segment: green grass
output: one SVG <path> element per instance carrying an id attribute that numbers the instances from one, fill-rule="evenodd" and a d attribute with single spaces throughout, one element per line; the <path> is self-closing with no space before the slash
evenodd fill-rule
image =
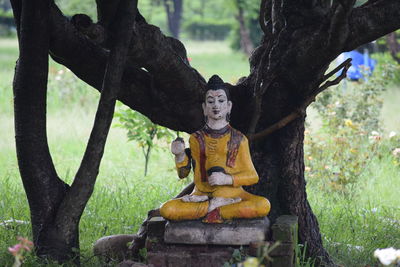
<path id="1" fill-rule="evenodd" d="M 391 156 L 372 158 L 355 185 L 351 189 L 351 195 L 321 190 L 325 185 L 323 181 L 314 181 L 308 176 L 308 195 L 310 203 L 319 221 L 325 245 L 329 252 L 337 261 L 345 266 L 362 266 L 375 264 L 376 260 L 372 258 L 373 249 L 391 246 L 400 248 L 400 199 L 397 192 L 400 187 L 399 167 L 394 166 Z M 143 177 L 144 161 L 140 149 L 135 143 L 128 143 L 123 129 L 112 127 L 110 132 L 95 189 L 81 220 L 80 229 L 81 247 L 85 266 L 100 264 L 92 256 L 91 250 L 93 242 L 105 235 L 128 233 L 135 233 L 149 210 L 155 208 L 179 192 L 188 181 L 179 181 L 174 171 L 172 155 L 165 149 L 160 149 L 153 153 L 150 163 L 148 176 Z M 51 62 L 48 101 L 48 133 L 49 145 L 58 174 L 67 182 L 71 182 L 81 160 L 93 121 L 98 96 L 97 92 L 75 79 L 70 72 L 58 73 L 63 67 Z M 16 159 L 13 124 L 12 95 L 11 85 L 15 62 L 18 54 L 15 40 L 0 40 L 0 123 L 2 127 L 0 134 L 0 222 L 11 219 L 29 222 L 29 209 L 20 178 Z M 226 81 L 233 82 L 249 73 L 247 60 L 243 55 L 231 51 L 225 42 L 210 42 L 202 43 L 189 41 L 185 43 L 192 64 L 206 78 L 219 73 Z M 15 244 L 17 235 L 31 238 L 30 224 L 19 224 L 5 227 L 0 225 L 0 266 L 11 266 L 12 258 L 7 251 L 7 247 Z M 400 132 L 399 110 L 400 88 L 393 86 L 385 93 L 382 119 L 386 130 Z M 34 259 L 30 259 L 28 266 L 35 266 Z M 317 118 L 315 111 L 309 118 Z"/>
<path id="2" fill-rule="evenodd" d="M 236 83 L 239 78 L 249 74 L 249 66 L 247 58 L 241 53 L 235 52 L 230 49 L 228 43 L 224 42 L 212 41 L 202 42 L 202 43 L 190 41 L 186 42 L 184 41 L 187 51 L 187 56 L 191 59 L 190 64 L 200 72 L 206 79 L 210 78 L 214 74 L 218 74 L 225 82 Z"/>
<path id="3" fill-rule="evenodd" d="M 308 194 L 309 200 L 318 219 L 323 237 L 325 246 L 336 261 L 344 266 L 363 266 L 376 262 L 372 257 L 375 248 L 400 247 L 400 201 L 397 190 L 400 186 L 399 167 L 393 166 L 392 157 L 385 157 L 380 159 L 374 158 L 366 168 L 359 178 L 359 182 L 351 187 L 351 194 L 333 193 L 322 190 L 326 185 L 315 183 L 309 179 Z"/>

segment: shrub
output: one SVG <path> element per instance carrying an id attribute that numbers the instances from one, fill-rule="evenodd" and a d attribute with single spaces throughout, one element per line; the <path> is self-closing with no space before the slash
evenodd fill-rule
<path id="1" fill-rule="evenodd" d="M 232 23 L 226 20 L 208 19 L 200 19 L 196 18 L 185 22 L 183 26 L 184 29 L 188 34 L 191 39 L 198 40 L 222 40 L 226 38 L 230 32 L 232 28 Z"/>
<path id="2" fill-rule="evenodd" d="M 147 176 L 148 165 L 150 158 L 150 154 L 153 148 L 157 147 L 155 140 L 163 140 L 170 141 L 174 136 L 172 131 L 167 128 L 161 126 L 154 123 L 149 119 L 145 116 L 139 113 L 128 108 L 121 108 L 115 113 L 115 117 L 119 119 L 120 124 L 118 126 L 127 130 L 127 136 L 129 141 L 136 141 L 141 148 L 145 159 L 145 164 L 144 175 Z"/>
<path id="3" fill-rule="evenodd" d="M 382 94 L 393 76 L 393 69 L 383 67 L 368 80 L 340 86 L 330 89 L 322 94 L 313 105 L 321 117 L 323 125 L 313 134 L 305 133 L 305 170 L 310 181 L 317 181 L 322 182 L 322 189 L 350 193 L 349 188 L 356 183 L 361 175 L 365 170 L 372 158 L 387 156 L 395 157 L 391 153 L 398 143 L 396 135 L 384 139 L 379 118 L 382 105 Z"/>

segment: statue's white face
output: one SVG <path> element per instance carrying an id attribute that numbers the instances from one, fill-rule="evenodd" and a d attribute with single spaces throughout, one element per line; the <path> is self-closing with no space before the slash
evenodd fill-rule
<path id="1" fill-rule="evenodd" d="M 205 101 L 205 103 L 203 103 L 203 110 L 204 114 L 208 119 L 217 120 L 225 120 L 226 122 L 226 117 L 227 113 L 230 113 L 232 108 L 232 102 L 227 100 L 227 96 L 224 90 L 220 89 L 216 90 L 211 90 L 207 91 Z"/>

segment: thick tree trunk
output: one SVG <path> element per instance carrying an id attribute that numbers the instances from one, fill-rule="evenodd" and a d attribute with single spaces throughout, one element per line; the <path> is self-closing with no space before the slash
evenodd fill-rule
<path id="1" fill-rule="evenodd" d="M 49 1 L 41 1 L 28 0 L 24 1 L 14 1 L 13 4 L 18 31 L 20 47 L 20 56 L 16 68 L 14 82 L 15 133 L 16 139 L 17 155 L 20 172 L 30 207 L 33 237 L 36 253 L 40 255 L 52 255 L 56 259 L 62 258 L 66 255 L 64 247 L 54 223 L 56 211 L 68 188 L 66 184 L 58 178 L 48 147 L 46 129 L 46 101 L 48 68 L 49 28 L 48 23 Z M 73 246 L 79 247 L 77 239 Z"/>
<path id="2" fill-rule="evenodd" d="M 256 143 L 252 145 L 253 151 L 253 161 L 259 173 L 261 182 L 257 185 L 249 189 L 256 194 L 266 196 L 271 202 L 272 207 L 270 218 L 273 222 L 279 215 L 290 214 L 297 215 L 299 219 L 299 241 L 303 244 L 307 244 L 306 256 L 314 257 L 318 255 L 317 264 L 322 259 L 325 265 L 329 265 L 333 264 L 323 246 L 317 220 L 308 202 L 305 185 L 304 172 L 303 146 L 304 132 L 304 116 L 291 123 L 268 138 L 264 144 Z"/>
<path id="3" fill-rule="evenodd" d="M 307 256 L 316 258 L 318 262 L 328 265 L 334 265 L 323 246 L 318 223 L 308 202 L 306 191 L 306 182 L 304 176 L 304 153 L 303 148 L 305 115 L 302 115 L 290 123 L 283 128 L 275 132 L 263 139 L 251 142 L 252 158 L 261 180 L 258 184 L 247 188 L 251 193 L 264 196 L 270 200 L 272 209 L 269 217 L 273 222 L 279 215 L 290 214 L 298 216 L 299 220 L 299 241 L 304 244 L 307 244 Z M 301 98 L 298 98 L 292 93 L 293 87 L 285 76 L 281 76 L 276 78 L 263 100 L 263 110 L 258 124 L 256 130 L 258 132 L 266 128 L 286 116 L 298 107 L 301 102 Z M 318 79 L 319 75 L 315 75 L 315 80 L 302 85 L 298 83 L 298 88 L 305 88 L 313 84 L 318 84 Z M 238 124 L 238 127 L 246 129 L 243 125 Z M 289 67 L 286 71 L 290 71 Z"/>
<path id="4" fill-rule="evenodd" d="M 48 68 L 48 59 L 50 35 L 49 19 L 50 9 L 50 1 L 30 0 L 14 0 L 13 5 L 14 14 L 18 31 L 20 54 L 15 73 L 14 84 L 15 121 L 17 155 L 21 176 L 30 206 L 33 237 L 36 253 L 40 256 L 63 262 L 73 259 L 75 263 L 79 265 L 79 255 L 75 249 L 79 249 L 79 221 L 88 200 L 93 190 L 114 110 L 115 103 L 120 86 L 128 48 L 131 41 L 133 23 L 135 18 L 137 1 L 122 0 L 118 10 L 117 29 L 116 37 L 113 43 L 109 58 L 99 105 L 94 125 L 87 149 L 73 184 L 70 188 L 58 177 L 52 161 L 48 146 L 46 132 L 46 103 Z"/>

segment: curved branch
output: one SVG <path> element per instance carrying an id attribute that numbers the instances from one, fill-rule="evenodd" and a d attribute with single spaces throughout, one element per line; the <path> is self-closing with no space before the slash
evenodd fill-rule
<path id="1" fill-rule="evenodd" d="M 265 35 L 268 31 L 267 30 L 265 18 L 266 16 L 266 5 L 267 1 L 266 0 L 262 0 L 260 4 L 259 19 L 259 23 L 260 27 L 264 33 Z"/>
<path id="2" fill-rule="evenodd" d="M 353 9 L 349 18 L 349 32 L 343 51 L 350 51 L 363 44 L 367 43 L 396 30 L 400 27 L 400 1 L 396 0 L 379 0 L 375 1 L 369 1 L 364 5 Z"/>
<path id="3" fill-rule="evenodd" d="M 299 108 L 296 109 L 288 115 L 283 118 L 276 123 L 261 131 L 255 134 L 248 135 L 249 140 L 254 141 L 259 140 L 284 127 L 291 122 L 297 118 L 298 118 L 304 114 L 307 107 L 313 102 L 314 102 L 317 95 L 329 87 L 339 84 L 341 80 L 345 78 L 347 71 L 351 65 L 351 59 L 348 59 L 342 63 L 337 67 L 326 75 L 324 76 L 324 80 L 329 78 L 336 73 L 341 69 L 343 70 L 340 75 L 332 81 L 328 81 L 318 88 L 301 104 Z"/>
<path id="4" fill-rule="evenodd" d="M 206 83 L 203 77 L 194 69 L 189 66 L 183 46 L 178 40 L 164 36 L 158 28 L 142 21 L 133 31 L 135 43 L 131 43 L 129 54 L 122 81 L 121 90 L 118 96 L 119 100 L 131 108 L 140 112 L 148 117 L 155 123 L 177 130 L 188 132 L 192 132 L 202 127 L 203 119 L 201 105 Z M 51 9 L 50 19 L 51 23 L 51 43 L 50 48 L 51 54 L 56 61 L 72 70 L 78 77 L 98 90 L 101 91 L 101 83 L 109 51 L 92 42 L 78 31 L 59 10 L 54 4 Z M 175 94 L 178 89 L 179 94 Z"/>

